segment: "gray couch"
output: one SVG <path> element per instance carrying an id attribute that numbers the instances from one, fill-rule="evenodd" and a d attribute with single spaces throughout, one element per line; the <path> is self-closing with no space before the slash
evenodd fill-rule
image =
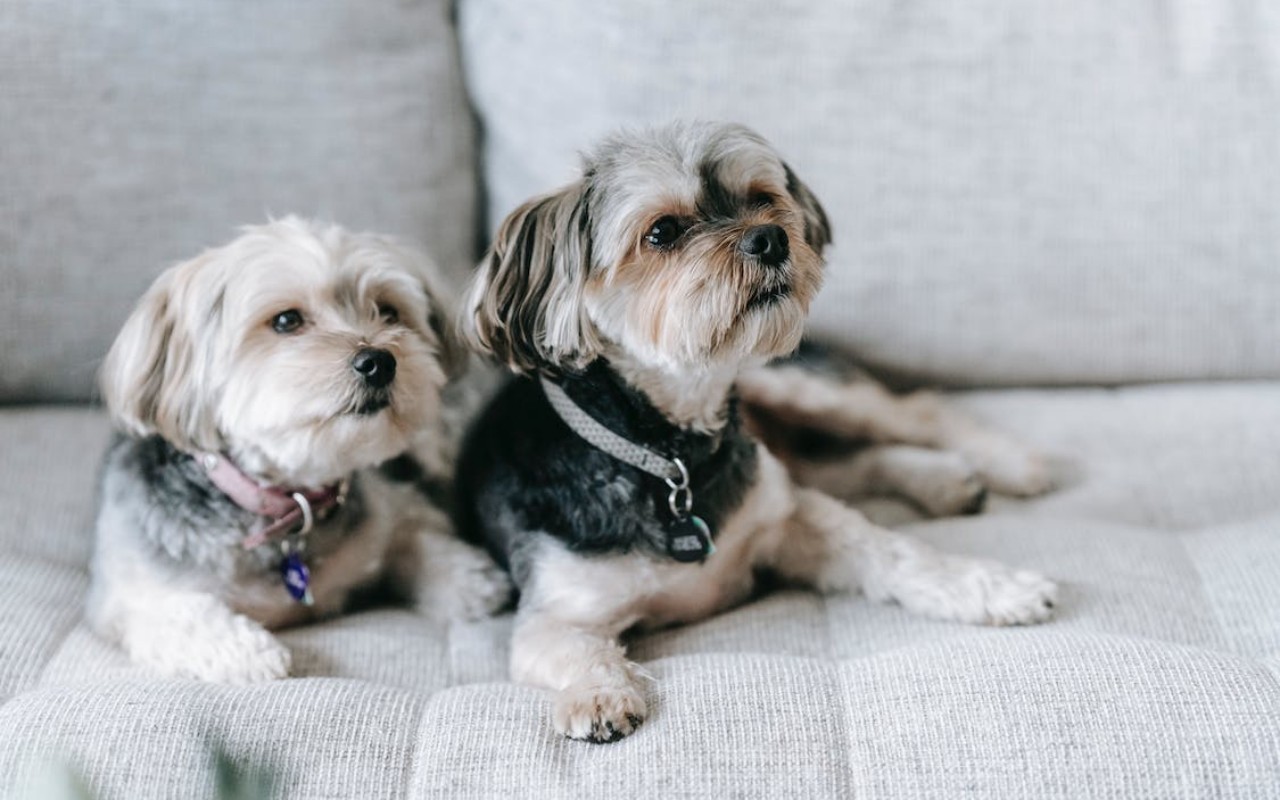
<path id="1" fill-rule="evenodd" d="M 1263 0 L 980 0 L 868 0 L 608 3 L 574 0 L 267 0 L 233 4 L 204 0 L 7 0 L 0 8 L 0 392 L 0 582 L 0 796 L 22 797 L 28 774 L 51 760 L 73 764 L 101 798 L 193 798 L 213 793 L 212 745 L 243 765 L 271 765 L 286 797 L 685 796 L 710 797 L 1280 797 L 1280 13 Z M 298 677 L 250 689 L 151 679 L 81 625 L 96 462 L 109 431 L 92 389 L 93 371 L 131 303 L 160 268 L 229 237 L 235 225 L 293 211 L 396 233 L 422 243 L 461 280 L 491 226 L 522 198 L 571 176 L 575 150 L 612 127 L 678 116 L 741 119 L 769 136 L 825 202 L 837 234 L 813 333 L 852 349 L 894 381 L 949 386 L 957 403 L 1054 454 L 1061 489 L 1032 502 L 999 501 L 982 517 L 925 521 L 884 500 L 867 510 L 947 548 L 1039 568 L 1064 584 L 1060 617 L 1041 628 L 991 630 L 932 623 L 857 599 L 782 592 L 701 624 L 641 638 L 633 651 L 654 675 L 651 718 L 633 738 L 603 747 L 561 740 L 549 729 L 545 697 L 504 680 L 509 618 L 439 628 L 398 609 L 381 609 L 286 633 Z"/>

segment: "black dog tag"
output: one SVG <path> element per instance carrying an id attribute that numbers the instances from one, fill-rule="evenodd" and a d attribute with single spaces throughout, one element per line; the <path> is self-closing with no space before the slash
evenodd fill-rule
<path id="1" fill-rule="evenodd" d="M 669 524 L 667 536 L 667 547 L 669 555 L 676 560 L 685 563 L 702 562 L 715 551 L 708 525 L 699 516 L 691 515 L 677 520 Z"/>

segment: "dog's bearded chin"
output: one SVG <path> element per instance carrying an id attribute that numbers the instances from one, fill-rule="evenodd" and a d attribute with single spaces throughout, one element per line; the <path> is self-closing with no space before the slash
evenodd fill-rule
<path id="1" fill-rule="evenodd" d="M 389 393 L 377 393 L 361 399 L 352 413 L 358 416 L 371 416 L 379 413 L 389 407 L 391 403 L 391 399 Z"/>
<path id="2" fill-rule="evenodd" d="M 365 415 L 346 413 L 334 417 L 329 424 L 318 426 L 308 432 L 296 431 L 271 437 L 270 445 L 256 450 L 262 456 L 260 463 L 269 464 L 273 482 L 311 486 L 320 486 L 346 477 L 356 470 L 374 466 L 403 452 L 409 445 L 409 440 L 388 414 L 376 412 Z"/>
<path id="3" fill-rule="evenodd" d="M 792 289 L 790 284 L 784 283 L 765 287 L 757 292 L 748 303 L 748 310 L 773 306 L 791 295 Z"/>

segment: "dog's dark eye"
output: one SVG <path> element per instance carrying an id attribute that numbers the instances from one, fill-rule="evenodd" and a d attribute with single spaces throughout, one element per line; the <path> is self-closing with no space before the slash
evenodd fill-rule
<path id="1" fill-rule="evenodd" d="M 670 216 L 665 216 L 655 221 L 644 238 L 652 246 L 660 248 L 670 246 L 679 238 L 683 231 L 682 225 L 677 218 Z"/>
<path id="2" fill-rule="evenodd" d="M 378 312 L 383 321 L 389 324 L 396 324 L 399 320 L 399 313 L 397 308 L 392 305 L 383 303 L 378 305 Z"/>
<path id="3" fill-rule="evenodd" d="M 765 208 L 772 207 L 775 201 L 773 195 L 767 192 L 760 191 L 751 193 L 748 197 L 748 204 L 754 207 L 761 207 Z"/>
<path id="4" fill-rule="evenodd" d="M 274 331 L 281 334 L 292 333 L 302 326 L 304 320 L 300 312 L 295 309 L 290 309 L 279 313 L 273 317 L 270 324 Z"/>

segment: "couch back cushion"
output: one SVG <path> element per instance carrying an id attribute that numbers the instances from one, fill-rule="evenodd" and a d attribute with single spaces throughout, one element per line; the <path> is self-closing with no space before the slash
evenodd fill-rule
<path id="1" fill-rule="evenodd" d="M 290 213 L 319 216 L 354 227 L 390 231 L 427 247 L 438 260 L 465 270 L 474 256 L 474 131 L 460 76 L 448 0 L 306 0 L 257 0 L 250 2 L 147 0 L 4 0 L 0 16 L 0 401 L 71 400 L 92 397 L 95 369 L 128 311 L 152 278 L 165 267 L 229 239 L 240 225 Z"/>
<path id="2" fill-rule="evenodd" d="M 1280 10 L 1245 0 L 1121 3 L 1110 0 L 928 0 L 648 2 L 461 0 L 460 32 L 469 87 L 483 123 L 490 226 L 526 196 L 573 177 L 577 151 L 608 130 L 683 116 L 742 120 L 771 139 L 823 201 L 835 227 L 827 283 L 813 311 L 812 333 L 851 347 L 868 363 L 910 379 L 956 384 L 1092 383 L 1280 375 Z"/>

